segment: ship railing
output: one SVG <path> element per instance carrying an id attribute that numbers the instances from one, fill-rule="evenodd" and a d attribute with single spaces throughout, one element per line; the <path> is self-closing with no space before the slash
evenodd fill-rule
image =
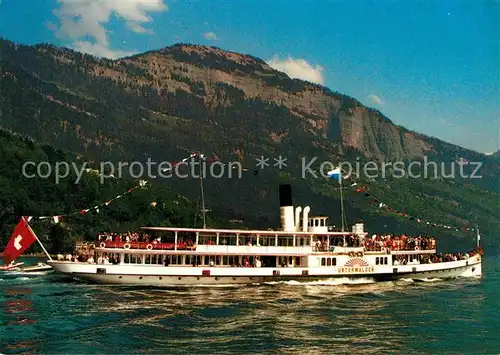
<path id="1" fill-rule="evenodd" d="M 212 253 L 233 254 L 246 254 L 250 255 L 255 254 L 310 254 L 311 251 L 310 246 L 255 246 L 241 245 L 237 246 L 231 245 L 198 245 L 197 252 L 203 253 L 206 252 Z"/>
<path id="2" fill-rule="evenodd" d="M 365 246 L 365 251 L 376 251 L 380 252 L 381 251 L 420 251 L 418 250 L 426 251 L 435 250 L 430 246 L 426 248 L 422 248 L 408 247 L 410 246 L 399 248 L 400 247 L 396 247 L 376 246 Z"/>
<path id="3" fill-rule="evenodd" d="M 364 248 L 361 246 L 312 246 L 313 253 L 314 252 L 325 252 L 338 253 L 354 251 L 355 252 L 363 251 Z"/>
<path id="4" fill-rule="evenodd" d="M 175 250 L 177 246 L 177 250 L 196 250 L 196 245 L 189 245 L 186 243 L 177 243 L 177 245 L 174 243 L 162 243 L 140 242 L 105 241 L 99 243 L 95 246 L 102 248 L 132 249 L 160 250 Z"/>

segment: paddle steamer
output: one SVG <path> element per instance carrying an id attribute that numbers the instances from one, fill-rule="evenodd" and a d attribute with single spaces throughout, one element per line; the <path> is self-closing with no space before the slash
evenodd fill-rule
<path id="1" fill-rule="evenodd" d="M 467 254 L 456 254 L 445 261 L 438 261 L 434 239 L 417 240 L 411 246 L 402 238 L 392 244 L 372 243 L 376 238 L 365 233 L 363 223 L 355 224 L 349 232 L 333 231 L 327 224 L 327 217 L 310 217 L 310 206 L 293 208 L 290 185 L 281 185 L 280 193 L 281 230 L 256 230 L 159 227 L 145 227 L 141 229 L 151 237 L 152 242 L 99 241 L 89 246 L 87 251 L 93 255 L 89 260 L 82 262 L 55 260 L 46 262 L 56 271 L 83 281 L 112 284 L 164 285 L 170 286 L 247 284 L 294 280 L 307 282 L 335 278 L 357 279 L 368 282 L 394 280 L 403 278 L 416 279 L 468 277 L 482 277 L 481 254 L 479 248 Z"/>

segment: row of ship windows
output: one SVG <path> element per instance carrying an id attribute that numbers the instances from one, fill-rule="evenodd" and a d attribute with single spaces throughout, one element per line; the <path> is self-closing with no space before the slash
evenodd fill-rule
<path id="1" fill-rule="evenodd" d="M 336 266 L 336 258 L 321 258 L 321 266 Z M 388 263 L 388 257 L 377 257 L 376 260 L 376 265 L 387 265 Z"/>
<path id="2" fill-rule="evenodd" d="M 321 266 L 336 266 L 336 258 L 324 258 L 324 256 L 321 260 Z"/>
<path id="3" fill-rule="evenodd" d="M 249 277 L 249 281 L 250 280 L 258 279 L 259 278 Z M 219 280 L 219 277 L 217 277 L 213 278 L 217 281 Z M 236 277 L 232 277 L 232 280 L 237 280 L 237 278 Z M 141 276 L 138 278 L 141 280 L 144 278 Z M 182 277 L 178 277 L 178 280 L 182 280 Z M 161 280 L 164 278 L 160 277 L 159 276 L 159 280 Z M 196 277 L 197 280 L 200 280 L 200 277 Z M 122 279 L 122 276 L 117 277 L 120 279 Z"/>
<path id="4" fill-rule="evenodd" d="M 387 265 L 388 263 L 388 257 L 376 257 L 376 265 Z"/>

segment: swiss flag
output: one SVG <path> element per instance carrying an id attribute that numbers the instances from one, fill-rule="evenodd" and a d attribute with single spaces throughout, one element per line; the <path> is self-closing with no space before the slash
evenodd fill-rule
<path id="1" fill-rule="evenodd" d="M 5 249 L 3 253 L 3 260 L 5 265 L 9 264 L 10 262 L 14 260 L 26 250 L 30 245 L 36 241 L 36 236 L 28 225 L 26 221 L 23 217 L 15 228 L 10 240 Z"/>

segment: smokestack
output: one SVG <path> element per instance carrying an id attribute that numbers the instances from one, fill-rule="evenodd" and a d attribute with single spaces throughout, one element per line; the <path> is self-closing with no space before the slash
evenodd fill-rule
<path id="1" fill-rule="evenodd" d="M 280 207 L 293 206 L 292 197 L 291 185 L 287 184 L 285 185 L 281 185 L 280 184 L 279 189 Z"/>
<path id="2" fill-rule="evenodd" d="M 280 185 L 279 188 L 280 207 L 281 227 L 284 231 L 291 232 L 295 231 L 294 215 L 294 211 L 292 199 L 291 185 L 288 184 L 284 185 Z"/>
<path id="3" fill-rule="evenodd" d="M 303 224 L 302 229 L 303 227 L 303 232 L 307 232 L 308 230 L 308 216 L 311 209 L 310 206 L 306 206 L 303 210 Z"/>
<path id="4" fill-rule="evenodd" d="M 299 206 L 295 208 L 295 231 L 299 232 L 300 230 L 300 215 L 302 211 L 302 207 L 300 206 Z"/>

